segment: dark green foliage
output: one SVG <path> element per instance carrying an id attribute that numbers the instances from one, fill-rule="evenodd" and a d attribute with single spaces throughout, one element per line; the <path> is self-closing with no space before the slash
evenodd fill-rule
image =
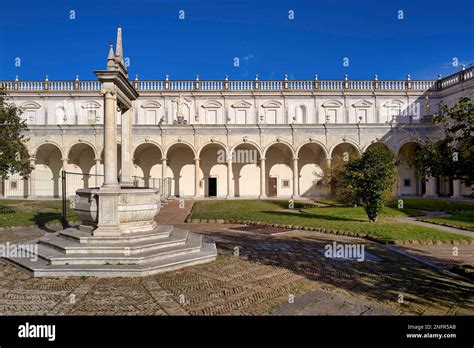
<path id="1" fill-rule="evenodd" d="M 396 180 L 396 171 L 398 160 L 394 153 L 384 148 L 374 148 L 366 151 L 360 158 L 356 158 L 349 160 L 341 173 L 342 183 L 347 189 L 352 192 L 352 203 L 361 205 L 364 209 L 370 221 L 375 221 L 384 206 L 385 201 L 391 193 Z"/>
<path id="2" fill-rule="evenodd" d="M 18 173 L 24 177 L 28 177 L 32 169 L 29 163 L 29 156 L 24 144 L 27 139 L 24 134 L 28 129 L 26 122 L 20 117 L 22 112 L 20 108 L 5 101 L 5 92 L 0 89 L 0 178 L 5 179 L 11 174 Z"/>
<path id="3" fill-rule="evenodd" d="M 448 108 L 445 104 L 440 104 L 440 115 L 434 118 L 435 123 L 443 125 L 444 139 L 440 142 L 428 141 L 419 148 L 415 155 L 413 166 L 421 177 L 432 176 L 436 177 L 439 176 L 459 180 L 471 186 L 474 182 L 474 105 L 469 98 L 460 98 L 458 102 L 452 108 Z"/>

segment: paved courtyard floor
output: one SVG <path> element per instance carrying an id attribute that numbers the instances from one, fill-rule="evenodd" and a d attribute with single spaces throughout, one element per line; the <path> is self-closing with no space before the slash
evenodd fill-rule
<path id="1" fill-rule="evenodd" d="M 33 278 L 5 262 L 0 260 L 0 313 L 7 315 L 235 315 L 375 315 L 474 315 L 474 285 L 464 278 L 443 271 L 451 264 L 448 245 L 441 254 L 434 249 L 439 245 L 403 250 L 426 259 L 440 267 L 436 269 L 382 245 L 362 239 L 304 231 L 291 231 L 273 234 L 256 231 L 241 231 L 233 229 L 238 225 L 208 224 L 183 224 L 191 203 L 176 216 L 176 201 L 163 208 L 159 218 L 161 223 L 173 223 L 216 240 L 219 253 L 217 261 L 143 278 L 65 278 L 49 279 Z M 368 256 L 365 261 L 327 259 L 324 254 L 324 246 L 334 243 L 363 244 Z M 0 232 L 0 243 L 24 241 L 38 237 L 44 232 L 36 228 Z M 472 258 L 473 250 L 470 246 L 458 246 L 461 263 Z"/>

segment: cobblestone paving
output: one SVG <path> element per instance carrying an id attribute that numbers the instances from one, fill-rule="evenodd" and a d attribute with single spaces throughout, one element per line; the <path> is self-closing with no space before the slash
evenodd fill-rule
<path id="1" fill-rule="evenodd" d="M 237 225 L 203 224 L 177 224 L 216 240 L 219 256 L 215 262 L 143 278 L 102 278 L 36 279 L 0 260 L 0 314 L 46 315 L 50 314 L 67 315 L 230 315 L 290 314 L 315 315 L 339 314 L 346 315 L 399 314 L 404 315 L 474 315 L 474 285 L 469 283 L 463 278 L 441 273 L 404 256 L 386 249 L 381 245 L 366 240 L 306 231 L 292 231 L 275 235 L 261 234 L 231 230 Z M 324 246 L 333 242 L 342 243 L 361 243 L 370 254 L 376 256 L 375 260 L 355 261 L 330 260 L 324 257 Z M 40 230 L 28 229 L 3 235 L 2 241 L 26 240 L 38 237 Z M 171 204 L 163 210 L 167 219 L 175 219 L 169 211 L 176 208 Z"/>

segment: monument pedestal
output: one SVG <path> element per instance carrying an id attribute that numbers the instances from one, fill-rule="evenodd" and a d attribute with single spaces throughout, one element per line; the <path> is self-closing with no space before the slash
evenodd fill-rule
<path id="1" fill-rule="evenodd" d="M 22 258 L 8 258 L 10 262 L 20 266 L 36 277 L 88 276 L 109 277 L 123 277 L 145 276 L 214 260 L 217 256 L 217 250 L 214 242 L 203 240 L 202 236 L 168 225 L 158 225 L 154 220 L 161 207 L 158 189 L 124 188 L 113 189 L 93 188 L 77 190 L 74 202 L 74 209 L 82 220 L 82 224 L 41 238 L 36 242 L 38 249 L 37 260 Z"/>

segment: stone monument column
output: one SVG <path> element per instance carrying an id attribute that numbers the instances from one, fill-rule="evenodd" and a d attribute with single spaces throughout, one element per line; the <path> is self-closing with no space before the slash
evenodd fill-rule
<path id="1" fill-rule="evenodd" d="M 131 149 L 132 127 L 133 111 L 133 107 L 122 113 L 121 134 L 121 182 L 120 184 L 122 187 L 133 186 L 132 175 L 132 160 Z"/>
<path id="2" fill-rule="evenodd" d="M 115 85 L 112 83 L 104 83 L 102 89 L 101 93 L 104 97 L 104 183 L 103 187 L 118 187 L 117 174 L 117 161 L 116 126 L 116 111 L 117 107 Z"/>

